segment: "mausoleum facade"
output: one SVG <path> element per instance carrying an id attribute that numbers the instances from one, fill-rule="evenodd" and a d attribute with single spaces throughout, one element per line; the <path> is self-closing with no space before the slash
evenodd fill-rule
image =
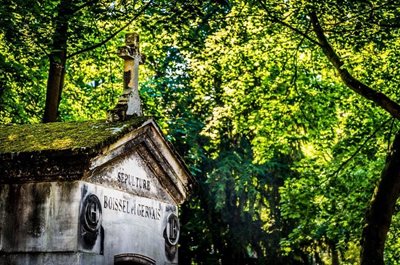
<path id="1" fill-rule="evenodd" d="M 179 214 L 179 206 L 187 197 L 193 181 L 183 161 L 166 140 L 154 120 L 147 117 L 137 117 L 119 122 L 97 121 L 27 125 L 13 125 L 0 127 L 0 264 L 57 264 L 61 265 L 142 264 L 178 264 L 177 250 L 180 231 Z"/>

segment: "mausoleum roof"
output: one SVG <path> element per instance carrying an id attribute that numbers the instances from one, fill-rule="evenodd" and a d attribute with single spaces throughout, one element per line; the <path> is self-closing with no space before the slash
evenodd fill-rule
<path id="1" fill-rule="evenodd" d="M 116 140 L 122 135 L 139 127 L 149 120 L 149 117 L 138 117 L 122 122 L 117 122 L 109 123 L 104 120 L 77 122 L 59 122 L 35 124 L 15 125 L 0 125 L 0 154 L 42 152 L 69 150 L 77 152 L 89 153 L 102 147 Z"/>

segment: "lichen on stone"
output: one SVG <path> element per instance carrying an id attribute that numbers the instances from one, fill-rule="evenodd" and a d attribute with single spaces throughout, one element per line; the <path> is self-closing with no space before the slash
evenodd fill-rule
<path id="1" fill-rule="evenodd" d="M 103 120 L 80 122 L 59 122 L 40 124 L 12 125 L 0 125 L 0 153 L 14 153 L 59 150 L 86 150 L 103 146 L 115 140 L 120 136 L 128 132 L 141 126 L 150 117 L 138 117 L 122 122 L 108 123 Z"/>

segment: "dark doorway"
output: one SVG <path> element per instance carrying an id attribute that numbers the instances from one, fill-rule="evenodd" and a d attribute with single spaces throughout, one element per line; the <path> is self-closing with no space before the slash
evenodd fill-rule
<path id="1" fill-rule="evenodd" d="M 119 254 L 114 256 L 114 265 L 156 265 L 155 260 L 146 256 L 140 254 L 128 253 L 122 253 L 124 254 Z"/>

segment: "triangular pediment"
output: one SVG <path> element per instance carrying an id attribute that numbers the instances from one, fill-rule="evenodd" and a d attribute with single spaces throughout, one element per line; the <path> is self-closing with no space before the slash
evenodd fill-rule
<path id="1" fill-rule="evenodd" d="M 190 183 L 190 176 L 186 168 L 177 155 L 168 144 L 165 140 L 159 129 L 151 119 L 149 122 L 136 130 L 125 135 L 115 142 L 104 148 L 96 158 L 92 159 L 90 169 L 86 174 L 85 181 L 90 182 L 120 190 L 131 194 L 171 203 L 174 202 L 179 204 L 183 202 L 187 195 Z"/>

